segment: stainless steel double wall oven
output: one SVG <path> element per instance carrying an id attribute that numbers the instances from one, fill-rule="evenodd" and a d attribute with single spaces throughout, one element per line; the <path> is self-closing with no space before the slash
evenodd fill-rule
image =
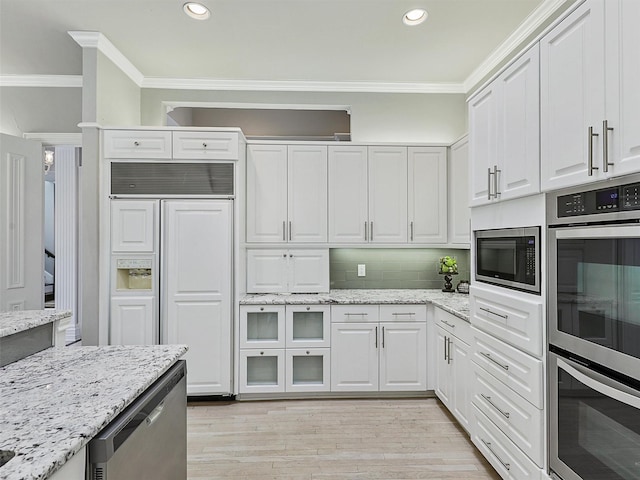
<path id="1" fill-rule="evenodd" d="M 549 221 L 548 237 L 549 307 L 548 311 L 550 440 L 549 462 L 552 473 L 564 480 L 597 480 L 640 479 L 640 174 L 594 185 L 557 192 L 548 197 L 547 214 Z"/>

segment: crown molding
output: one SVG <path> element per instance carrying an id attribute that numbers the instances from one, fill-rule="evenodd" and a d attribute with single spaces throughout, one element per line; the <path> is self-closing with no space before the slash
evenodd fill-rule
<path id="1" fill-rule="evenodd" d="M 110 42 L 106 36 L 99 32 L 79 31 L 69 31 L 68 33 L 82 48 L 96 48 L 114 63 L 121 70 L 140 88 L 144 79 L 144 75 L 136 68 L 134 64 L 130 61 Z"/>
<path id="2" fill-rule="evenodd" d="M 446 93 L 465 94 L 463 83 L 416 83 L 394 82 L 322 82 L 300 81 L 269 81 L 231 80 L 172 78 L 146 77 L 142 83 L 141 88 L 193 90 L 244 91 L 335 92 L 376 93 Z"/>
<path id="3" fill-rule="evenodd" d="M 37 75 L 0 75 L 0 87 L 42 87 L 65 88 L 82 88 L 82 75 Z"/>
<path id="4" fill-rule="evenodd" d="M 469 76 L 463 83 L 465 93 L 469 93 L 482 79 L 488 75 L 519 46 L 556 11 L 569 0 L 546 0 L 536 8 L 505 41 L 496 48 Z"/>
<path id="5" fill-rule="evenodd" d="M 38 141 L 46 145 L 55 145 L 82 146 L 82 133 L 52 133 L 32 132 L 30 133 L 24 133 L 23 136 L 25 139 Z"/>

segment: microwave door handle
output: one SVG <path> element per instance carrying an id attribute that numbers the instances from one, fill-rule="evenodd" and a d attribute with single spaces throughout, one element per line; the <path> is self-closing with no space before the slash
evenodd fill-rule
<path id="1" fill-rule="evenodd" d="M 631 388 L 628 392 L 621 389 L 628 390 L 621 384 L 609 378 L 591 371 L 587 368 L 570 361 L 559 358 L 557 360 L 558 367 L 564 370 L 579 381 L 590 388 L 610 398 L 612 398 L 640 410 L 640 394 L 631 393 Z"/>
<path id="2" fill-rule="evenodd" d="M 582 239 L 617 238 L 636 238 L 640 236 L 640 227 L 633 225 L 629 226 L 600 227 L 594 226 L 587 228 L 576 228 L 557 230 L 554 235 L 558 239 L 567 239 L 578 238 Z"/>

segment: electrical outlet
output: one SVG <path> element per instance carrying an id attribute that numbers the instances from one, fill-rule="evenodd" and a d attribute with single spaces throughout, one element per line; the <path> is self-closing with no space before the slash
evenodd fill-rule
<path id="1" fill-rule="evenodd" d="M 365 277 L 366 275 L 366 268 L 365 264 L 358 264 L 358 274 L 357 272 L 358 277 Z"/>

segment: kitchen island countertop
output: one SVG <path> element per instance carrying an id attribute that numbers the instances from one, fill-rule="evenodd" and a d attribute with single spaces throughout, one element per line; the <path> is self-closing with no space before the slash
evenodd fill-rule
<path id="1" fill-rule="evenodd" d="M 0 368 L 0 396 L 2 403 L 0 410 L 0 450 L 13 450 L 17 455 L 0 468 L 0 477 L 4 480 L 36 480 L 48 478 L 78 452 L 101 430 L 176 362 L 188 349 L 182 345 L 155 345 L 151 346 L 114 346 L 50 348 L 4 367 Z"/>
<path id="2" fill-rule="evenodd" d="M 437 289 L 336 289 L 324 294 L 248 294 L 241 296 L 239 304 L 244 305 L 274 305 L 327 304 L 331 305 L 366 304 L 426 304 L 431 303 L 464 320 L 469 321 L 469 296 L 465 294 L 443 292 Z"/>
<path id="3" fill-rule="evenodd" d="M 46 310 L 24 310 L 18 311 L 0 312 L 0 338 L 8 336 L 40 326 L 70 317 L 72 313 L 68 310 L 44 309 Z"/>

